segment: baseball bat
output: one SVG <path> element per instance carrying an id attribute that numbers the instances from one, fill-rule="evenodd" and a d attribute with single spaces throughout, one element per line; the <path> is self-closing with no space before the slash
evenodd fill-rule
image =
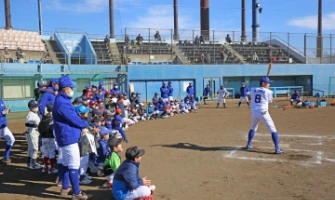
<path id="1" fill-rule="evenodd" d="M 268 78 L 272 67 L 272 63 L 269 63 L 267 72 L 267 76 Z"/>

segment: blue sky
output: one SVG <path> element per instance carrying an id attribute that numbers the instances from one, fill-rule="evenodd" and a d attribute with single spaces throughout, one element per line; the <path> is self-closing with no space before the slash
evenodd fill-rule
<path id="1" fill-rule="evenodd" d="M 96 34 L 107 34 L 109 30 L 108 0 L 42 0 L 43 22 L 43 27 L 45 31 L 53 31 L 57 28 L 82 29 L 89 33 Z M 306 33 L 316 33 L 317 29 L 317 0 L 258 0 L 263 8 L 263 12 L 260 16 L 260 32 L 283 32 Z M 114 0 L 116 11 L 115 16 L 116 34 L 120 34 L 125 27 L 158 28 L 173 28 L 173 0 Z M 210 16 L 211 22 L 210 27 L 215 30 L 236 31 L 240 31 L 240 26 L 241 14 L 240 10 L 241 0 L 210 0 Z M 38 30 L 37 0 L 11 0 L 12 21 L 13 27 L 17 29 Z M 180 29 L 200 29 L 200 0 L 179 0 L 179 25 Z M 334 0 L 323 0 L 323 19 L 324 33 L 335 33 L 335 5 Z M 247 0 L 247 31 L 251 31 L 251 4 L 252 0 Z M 0 17 L 0 27 L 5 27 L 4 13 Z M 3 1 L 0 1 L 0 8 L 2 14 L 4 10 Z"/>

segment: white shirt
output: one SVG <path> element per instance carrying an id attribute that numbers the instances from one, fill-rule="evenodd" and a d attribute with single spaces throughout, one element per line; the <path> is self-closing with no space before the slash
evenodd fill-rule
<path id="1" fill-rule="evenodd" d="M 91 134 L 90 133 L 86 134 L 86 135 L 90 143 L 91 147 L 93 153 L 97 154 L 97 150 L 94 136 Z"/>
<path id="2" fill-rule="evenodd" d="M 273 97 L 273 92 L 270 90 L 266 88 L 261 87 L 257 87 L 255 88 L 251 88 L 252 107 L 252 110 L 255 111 L 267 111 L 268 109 L 268 103 L 272 103 Z"/>
<path id="3" fill-rule="evenodd" d="M 123 100 L 123 105 L 126 107 L 130 106 L 130 102 L 129 99 L 125 99 L 127 100 Z"/>
<path id="4" fill-rule="evenodd" d="M 227 94 L 227 91 L 224 87 L 223 89 L 219 89 L 217 92 L 219 98 L 225 98 Z"/>
<path id="5" fill-rule="evenodd" d="M 40 119 L 38 114 L 34 112 L 30 111 L 29 112 L 26 118 L 26 123 L 32 124 L 36 124 L 38 126 L 40 122 Z M 37 128 L 33 128 L 29 127 L 28 130 L 28 131 L 32 131 L 33 130 L 37 131 Z"/>

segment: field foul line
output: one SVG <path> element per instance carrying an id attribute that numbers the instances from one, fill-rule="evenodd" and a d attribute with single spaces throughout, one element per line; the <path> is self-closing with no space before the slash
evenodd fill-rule
<path id="1" fill-rule="evenodd" d="M 322 139 L 328 137 L 326 136 L 322 136 L 306 135 L 294 135 L 282 134 L 278 134 L 280 138 L 281 137 L 296 137 L 307 138 L 311 138 Z M 259 133 L 257 134 L 256 132 L 255 136 L 272 136 L 269 134 L 265 134 Z"/>
<path id="2" fill-rule="evenodd" d="M 292 142 L 291 141 L 287 143 L 291 144 L 295 144 L 310 145 L 315 146 L 319 145 L 323 145 L 323 143 L 322 142 L 314 143 L 306 143 Z M 256 140 L 252 140 L 252 142 L 261 143 L 273 143 L 273 141 L 268 141 Z"/>

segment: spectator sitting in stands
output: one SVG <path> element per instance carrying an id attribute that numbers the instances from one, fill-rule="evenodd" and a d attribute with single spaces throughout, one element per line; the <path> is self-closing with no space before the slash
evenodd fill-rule
<path id="1" fill-rule="evenodd" d="M 19 63 L 23 63 L 24 61 L 24 54 L 22 50 L 22 48 L 21 50 L 18 46 L 16 53 L 16 56 Z"/>
<path id="2" fill-rule="evenodd" d="M 203 36 L 202 34 L 200 37 L 200 43 L 199 44 L 203 43 L 204 45 L 205 43 Z"/>
<path id="3" fill-rule="evenodd" d="M 106 46 L 110 43 L 110 40 L 107 34 L 105 39 L 104 40 L 104 44 L 105 42 Z"/>
<path id="4" fill-rule="evenodd" d="M 131 47 L 132 53 L 137 53 L 137 45 L 135 41 L 133 40 L 131 40 Z"/>
<path id="5" fill-rule="evenodd" d="M 137 38 L 136 36 L 137 45 L 141 45 L 143 41 L 143 36 L 142 38 L 141 34 L 138 34 Z"/>
<path id="6" fill-rule="evenodd" d="M 199 46 L 200 45 L 200 41 L 198 36 L 196 36 L 194 42 L 195 45 Z"/>
<path id="7" fill-rule="evenodd" d="M 204 55 L 205 54 L 201 53 L 200 58 L 201 63 L 204 64 Z"/>
<path id="8" fill-rule="evenodd" d="M 231 52 L 229 51 L 228 50 L 228 55 L 226 61 L 228 61 L 233 57 Z"/>
<path id="9" fill-rule="evenodd" d="M 229 34 L 227 34 L 226 38 L 225 38 L 227 43 L 229 44 L 233 42 L 232 41 Z"/>
<path id="10" fill-rule="evenodd" d="M 252 58 L 252 62 L 254 63 L 258 63 L 259 61 L 258 55 L 257 55 L 255 51 Z"/>
<path id="11" fill-rule="evenodd" d="M 158 30 L 157 32 L 156 30 L 156 34 L 154 36 L 156 43 L 158 41 L 162 42 L 161 39 L 161 37 Z"/>
<path id="12" fill-rule="evenodd" d="M 125 34 L 125 44 L 127 48 L 129 44 L 129 38 L 128 34 Z"/>
<path id="13" fill-rule="evenodd" d="M 4 62 L 8 63 L 10 58 L 10 53 L 9 55 L 8 49 L 9 48 L 5 47 L 2 53 L 0 61 L 4 61 Z"/>
<path id="14" fill-rule="evenodd" d="M 47 63 L 52 63 L 51 57 L 50 56 L 48 52 L 42 59 L 42 62 L 46 64 Z"/>

